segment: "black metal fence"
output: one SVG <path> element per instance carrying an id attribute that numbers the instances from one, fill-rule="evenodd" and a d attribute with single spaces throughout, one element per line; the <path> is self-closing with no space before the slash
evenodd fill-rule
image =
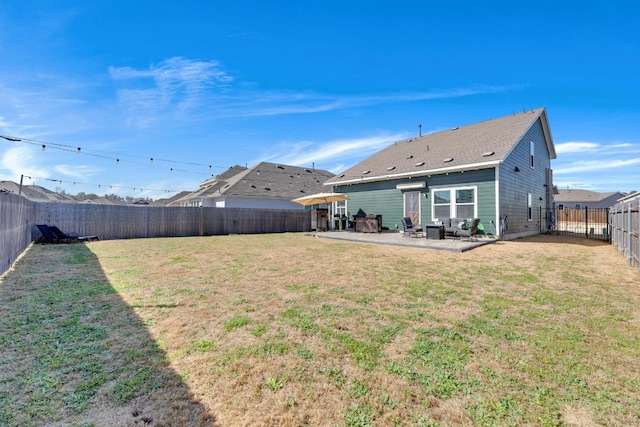
<path id="1" fill-rule="evenodd" d="M 609 220 L 609 208 L 603 208 L 563 209 L 558 208 L 547 209 L 540 208 L 540 232 L 545 233 L 567 235 L 610 241 L 611 237 L 611 226 Z"/>

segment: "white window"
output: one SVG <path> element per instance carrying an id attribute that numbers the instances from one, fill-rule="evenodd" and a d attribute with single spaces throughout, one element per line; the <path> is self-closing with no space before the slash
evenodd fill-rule
<path id="1" fill-rule="evenodd" d="M 532 194 L 530 193 L 528 193 L 527 198 L 527 202 L 528 210 L 527 208 L 528 214 L 528 221 L 532 221 L 533 219 L 533 215 L 532 198 Z"/>
<path id="2" fill-rule="evenodd" d="M 460 188 L 452 188 L 432 190 L 432 218 L 473 218 L 477 217 L 477 187 L 462 187 Z"/>
<path id="3" fill-rule="evenodd" d="M 346 201 L 337 201 L 335 202 L 334 211 L 336 216 L 341 217 L 346 217 L 347 209 Z"/>
<path id="4" fill-rule="evenodd" d="M 533 168 L 534 168 L 535 162 L 535 156 L 534 158 L 535 152 L 535 145 L 533 141 L 530 141 L 530 167 Z"/>

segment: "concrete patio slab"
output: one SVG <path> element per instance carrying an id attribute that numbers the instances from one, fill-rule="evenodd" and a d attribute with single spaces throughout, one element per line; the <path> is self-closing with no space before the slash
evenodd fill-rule
<path id="1" fill-rule="evenodd" d="M 367 233 L 348 231 L 328 231 L 326 232 L 315 232 L 310 234 L 320 238 L 324 238 L 356 242 L 402 246 L 454 252 L 464 252 L 482 246 L 496 242 L 498 240 L 493 236 L 478 236 L 477 241 L 471 241 L 464 239 L 447 238 L 442 240 L 428 239 L 424 237 L 414 237 L 404 236 L 402 232 L 394 231 L 384 231 L 381 233 Z"/>

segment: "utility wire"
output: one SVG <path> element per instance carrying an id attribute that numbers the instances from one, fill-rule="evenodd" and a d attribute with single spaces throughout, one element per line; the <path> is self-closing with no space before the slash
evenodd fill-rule
<path id="1" fill-rule="evenodd" d="M 200 163 L 179 161 L 152 157 L 148 157 L 125 154 L 111 152 L 92 149 L 82 149 L 82 147 L 76 147 L 68 145 L 40 141 L 27 138 L 12 136 L 0 135 L 1 138 L 11 142 L 19 142 L 32 145 L 39 146 L 44 150 L 47 148 L 52 148 L 61 151 L 72 152 L 110 160 L 115 160 L 116 164 L 120 164 L 123 160 L 121 159 L 126 157 L 130 158 L 145 159 L 149 161 L 145 163 L 128 160 L 126 162 L 145 166 L 162 167 L 153 163 L 158 162 L 162 162 L 207 167 L 210 171 L 212 168 L 227 169 L 227 167 L 214 165 L 208 165 Z M 210 173 L 199 172 L 182 169 L 172 168 L 169 170 L 197 174 L 210 176 Z M 108 155 L 118 156 L 112 157 Z"/>
<path id="2" fill-rule="evenodd" d="M 145 191 L 149 191 L 171 193 L 178 193 L 184 190 L 152 189 L 148 188 L 111 185 L 98 184 L 90 183 L 67 181 L 56 179 L 23 175 L 24 178 L 28 178 L 32 180 L 32 182 L 36 180 L 44 180 L 62 184 L 63 183 L 77 185 L 97 186 L 98 188 L 121 189 L 126 189 L 136 191 L 136 190 Z"/>

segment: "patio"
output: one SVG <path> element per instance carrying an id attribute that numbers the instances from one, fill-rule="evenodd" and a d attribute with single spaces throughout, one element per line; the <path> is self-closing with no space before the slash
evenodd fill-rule
<path id="1" fill-rule="evenodd" d="M 464 252 L 482 246 L 496 242 L 498 240 L 493 236 L 477 236 L 477 241 L 470 241 L 467 239 L 446 238 L 441 240 L 432 239 L 428 239 L 424 237 L 404 237 L 402 232 L 394 231 L 384 231 L 380 233 L 367 233 L 348 231 L 337 231 L 315 232 L 309 234 L 317 237 L 367 243 L 402 246 L 454 252 Z"/>

